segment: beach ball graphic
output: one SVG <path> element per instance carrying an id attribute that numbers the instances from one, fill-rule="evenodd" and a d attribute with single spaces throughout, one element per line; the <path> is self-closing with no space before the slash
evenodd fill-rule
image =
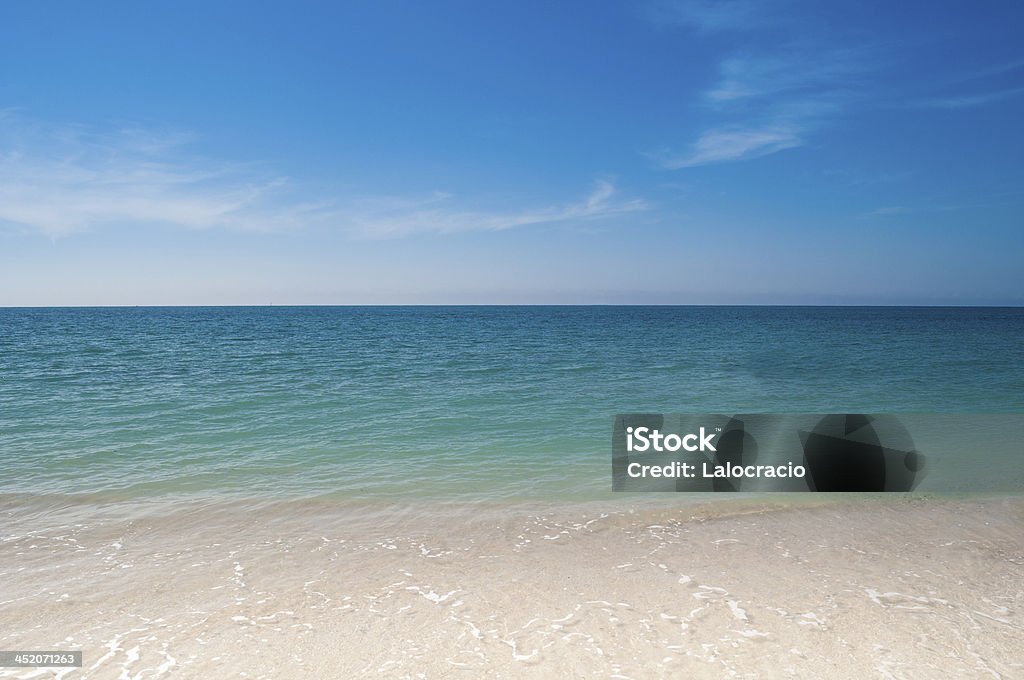
<path id="1" fill-rule="evenodd" d="M 803 447 L 804 465 L 807 471 L 806 480 L 812 491 L 829 492 L 846 492 L 911 491 L 919 481 L 924 465 L 924 458 L 916 451 L 910 434 L 898 419 L 890 415 L 833 414 L 822 417 L 811 431 L 799 430 Z"/>

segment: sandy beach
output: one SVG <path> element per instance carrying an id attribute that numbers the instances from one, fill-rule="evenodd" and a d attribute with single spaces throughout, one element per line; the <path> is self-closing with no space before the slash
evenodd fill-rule
<path id="1" fill-rule="evenodd" d="M 436 677 L 826 677 L 847 678 L 1022 677 L 1024 666 L 1020 643 L 1024 629 L 1024 499 L 872 498 L 765 505 L 755 500 L 708 506 L 659 507 L 655 502 L 586 503 L 429 513 L 422 506 L 406 510 L 294 502 L 260 507 L 198 506 L 126 517 L 69 506 L 57 512 L 20 499 L 4 502 L 0 649 L 82 649 L 82 670 L 5 669 L 1 677 L 153 678 Z"/>
<path id="2" fill-rule="evenodd" d="M 777 0 L 657 0 L 594 2 L 56 2 L 0 2 L 0 680 L 360 680 L 597 679 L 1024 680 L 1024 47 L 1024 2 L 788 2 Z"/>

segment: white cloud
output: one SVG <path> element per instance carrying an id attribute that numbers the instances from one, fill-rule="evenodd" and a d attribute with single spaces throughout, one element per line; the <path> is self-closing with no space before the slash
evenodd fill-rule
<path id="1" fill-rule="evenodd" d="M 861 86 L 860 77 L 873 67 L 871 60 L 860 50 L 814 49 L 806 45 L 792 46 L 766 57 L 730 57 L 720 63 L 718 80 L 702 97 L 701 104 L 717 121 L 700 133 L 689 149 L 682 151 L 665 151 L 653 156 L 667 169 L 687 168 L 712 163 L 746 160 L 765 156 L 802 145 L 810 135 L 825 125 L 854 101 Z"/>
<path id="2" fill-rule="evenodd" d="M 916 105 L 922 108 L 953 109 L 971 108 L 993 104 L 1006 99 L 1018 96 L 1024 92 L 1024 88 L 1011 88 L 976 94 L 945 97 L 925 100 Z"/>
<path id="3" fill-rule="evenodd" d="M 366 238 L 391 238 L 417 233 L 432 233 L 447 234 L 472 231 L 500 231 L 525 226 L 599 219 L 647 209 L 647 203 L 640 199 L 615 200 L 617 192 L 613 184 L 605 180 L 599 180 L 589 195 L 580 200 L 538 208 L 513 211 L 487 211 L 458 209 L 451 195 L 438 195 L 418 201 L 390 198 L 356 202 L 345 212 L 347 220 L 356 235 Z"/>
<path id="4" fill-rule="evenodd" d="M 0 110 L 0 224 L 36 231 L 54 238 L 110 226 L 137 226 L 168 225 L 190 229 L 227 229 L 245 231 L 282 231 L 310 228 L 337 229 L 361 238 L 383 238 L 426 232 L 498 231 L 521 226 L 598 219 L 646 208 L 640 199 L 619 199 L 611 182 L 598 181 L 592 193 L 579 200 L 514 211 L 472 209 L 458 202 L 452 194 L 437 192 L 427 198 L 390 197 L 296 197 L 303 192 L 285 177 L 274 175 L 262 168 L 218 161 L 185 153 L 192 135 L 131 129 L 102 134 L 72 126 L 46 126 Z"/>
<path id="5" fill-rule="evenodd" d="M 734 30 L 745 30 L 773 23 L 778 19 L 778 15 L 769 12 L 767 3 L 754 0 L 670 0 L 653 4 L 652 9 L 653 19 L 660 23 L 687 27 L 710 33 Z"/>
<path id="6" fill-rule="evenodd" d="M 284 178 L 261 175 L 252 168 L 181 156 L 180 150 L 191 136 L 178 133 L 157 133 L 131 129 L 108 133 L 94 133 L 75 126 L 48 126 L 23 119 L 10 113 L 1 113 L 0 126 L 0 223 L 17 225 L 55 237 L 112 224 L 169 224 L 196 229 L 222 227 L 265 230 L 279 228 L 279 222 L 301 212 L 300 206 L 291 206 L 285 215 L 276 213 L 264 203 L 285 184 Z"/>
<path id="7" fill-rule="evenodd" d="M 814 48 L 807 45 L 794 45 L 767 57 L 736 56 L 723 60 L 719 67 L 720 80 L 705 96 L 712 105 L 724 105 L 746 99 L 789 97 L 799 100 L 813 100 L 837 91 L 846 91 L 859 86 L 859 76 L 871 67 L 871 59 L 863 50 Z"/>
<path id="8" fill-rule="evenodd" d="M 876 68 L 874 49 L 848 47 L 824 40 L 835 31 L 821 24 L 814 13 L 798 12 L 787 0 L 677 0 L 657 4 L 655 20 L 664 25 L 674 25 L 706 32 L 732 31 L 740 35 L 742 45 L 718 61 L 717 80 L 696 100 L 695 118 L 711 118 L 686 149 L 668 150 L 651 155 L 666 168 L 674 169 L 761 157 L 802 145 L 813 132 L 821 129 L 865 90 L 864 76 Z"/>
<path id="9" fill-rule="evenodd" d="M 715 129 L 705 132 L 695 143 L 691 153 L 680 156 L 667 156 L 662 159 L 663 166 L 670 169 L 677 169 L 727 161 L 733 161 L 760 157 L 800 145 L 802 141 L 795 130 L 784 127 L 766 127 L 751 129 Z"/>

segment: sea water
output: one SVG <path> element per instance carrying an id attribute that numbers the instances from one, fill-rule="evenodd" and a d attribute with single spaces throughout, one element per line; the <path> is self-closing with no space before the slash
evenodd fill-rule
<path id="1" fill-rule="evenodd" d="M 256 307 L 0 309 L 0 495 L 66 495 L 102 499 L 269 499 L 326 498 L 397 501 L 422 499 L 582 499 L 610 490 L 610 438 L 613 415 L 624 412 L 951 412 L 1002 413 L 1024 411 L 1024 308 L 781 307 L 627 307 Z"/>

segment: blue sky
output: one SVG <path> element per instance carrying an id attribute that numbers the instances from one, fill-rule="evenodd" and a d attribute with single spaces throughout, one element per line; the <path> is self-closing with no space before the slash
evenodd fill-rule
<path id="1" fill-rule="evenodd" d="M 221 2 L 3 3 L 0 7 L 0 305 L 159 304 L 560 303 L 1024 304 L 1024 50 L 1019 35 L 1024 9 L 1020 3 L 738 2 L 301 3 Z"/>

